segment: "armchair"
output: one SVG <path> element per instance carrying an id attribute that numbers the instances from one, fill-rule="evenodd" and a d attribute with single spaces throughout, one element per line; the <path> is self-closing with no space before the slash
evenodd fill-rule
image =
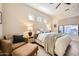
<path id="1" fill-rule="evenodd" d="M 0 39 L 1 43 L 1 48 L 2 52 L 8 55 L 11 55 L 12 51 L 21 46 L 25 44 L 25 42 L 22 42 L 13 44 L 11 41 L 12 40 L 8 40 L 2 39 L 1 41 Z"/>
<path id="2" fill-rule="evenodd" d="M 10 40 L 6 40 L 2 39 L 0 40 L 1 42 L 0 41 L 1 45 L 1 49 L 4 54 L 9 55 L 11 54 L 12 48 L 12 42 L 11 44 Z"/>

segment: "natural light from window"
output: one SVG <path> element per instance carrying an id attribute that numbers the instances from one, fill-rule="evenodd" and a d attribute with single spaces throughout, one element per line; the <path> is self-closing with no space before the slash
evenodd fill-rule
<path id="1" fill-rule="evenodd" d="M 28 16 L 29 20 L 33 21 L 34 20 L 34 16 L 32 15 L 30 15 Z"/>
<path id="2" fill-rule="evenodd" d="M 37 22 L 41 22 L 42 21 L 42 17 L 37 17 Z"/>
<path id="3" fill-rule="evenodd" d="M 47 24 L 47 20 L 45 19 L 44 18 L 44 23 Z"/>

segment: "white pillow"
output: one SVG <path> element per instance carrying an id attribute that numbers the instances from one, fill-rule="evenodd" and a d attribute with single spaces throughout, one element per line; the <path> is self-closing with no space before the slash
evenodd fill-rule
<path id="1" fill-rule="evenodd" d="M 71 38 L 69 36 L 65 35 L 66 36 L 61 37 L 56 40 L 55 47 L 55 53 L 59 56 L 63 56 L 64 55 L 67 48 L 71 41 Z"/>

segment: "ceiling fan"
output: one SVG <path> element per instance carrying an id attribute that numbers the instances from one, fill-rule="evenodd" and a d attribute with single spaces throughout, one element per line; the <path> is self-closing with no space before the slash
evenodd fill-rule
<path id="1" fill-rule="evenodd" d="M 57 9 L 61 4 L 62 3 L 59 3 L 56 8 Z M 70 5 L 72 3 L 66 3 L 64 4 Z"/>
<path id="2" fill-rule="evenodd" d="M 59 3 L 56 7 L 57 10 L 58 8 L 62 3 Z M 63 3 L 69 5 L 72 3 Z M 54 3 L 50 3 L 48 4 L 52 4 Z"/>

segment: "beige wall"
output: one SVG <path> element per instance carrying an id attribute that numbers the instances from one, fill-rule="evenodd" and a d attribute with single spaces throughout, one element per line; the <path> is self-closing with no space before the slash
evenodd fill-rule
<path id="1" fill-rule="evenodd" d="M 52 24 L 52 31 L 54 32 L 58 32 L 58 21 L 57 19 L 53 19 Z M 54 27 L 55 23 L 57 26 L 57 27 Z"/>
<path id="2" fill-rule="evenodd" d="M 75 17 L 71 17 L 63 19 L 57 20 L 59 19 L 53 19 L 53 25 L 56 24 L 57 24 L 57 27 L 55 29 L 53 26 L 53 31 L 58 32 L 58 25 L 64 25 L 73 24 L 71 25 L 75 24 L 79 24 L 79 16 L 73 16 Z"/>
<path id="3" fill-rule="evenodd" d="M 0 24 L 0 39 L 2 36 L 2 24 Z M 0 4 L 0 12 L 2 12 L 2 4 Z"/>
<path id="4" fill-rule="evenodd" d="M 74 24 L 79 24 L 79 16 L 75 16 L 73 17 L 67 18 L 59 21 L 59 25 L 63 25 Z"/>
<path id="5" fill-rule="evenodd" d="M 49 20 L 51 19 L 50 16 L 47 15 L 37 10 L 23 4 L 3 4 L 3 35 L 8 35 L 19 34 L 23 34 L 23 31 L 24 33 L 27 29 L 27 26 L 32 26 L 34 30 L 35 28 L 35 30 L 40 27 L 41 28 L 45 29 L 46 31 L 47 28 L 45 24 L 43 22 L 38 24 L 38 23 L 35 22 L 37 21 L 29 21 L 28 19 L 28 15 L 32 14 L 35 15 L 40 15 L 44 17 L 48 20 L 48 24 L 50 24 L 51 21 Z M 37 25 L 37 26 L 36 27 L 36 25 Z M 40 25 L 40 26 L 39 27 L 39 25 Z"/>

